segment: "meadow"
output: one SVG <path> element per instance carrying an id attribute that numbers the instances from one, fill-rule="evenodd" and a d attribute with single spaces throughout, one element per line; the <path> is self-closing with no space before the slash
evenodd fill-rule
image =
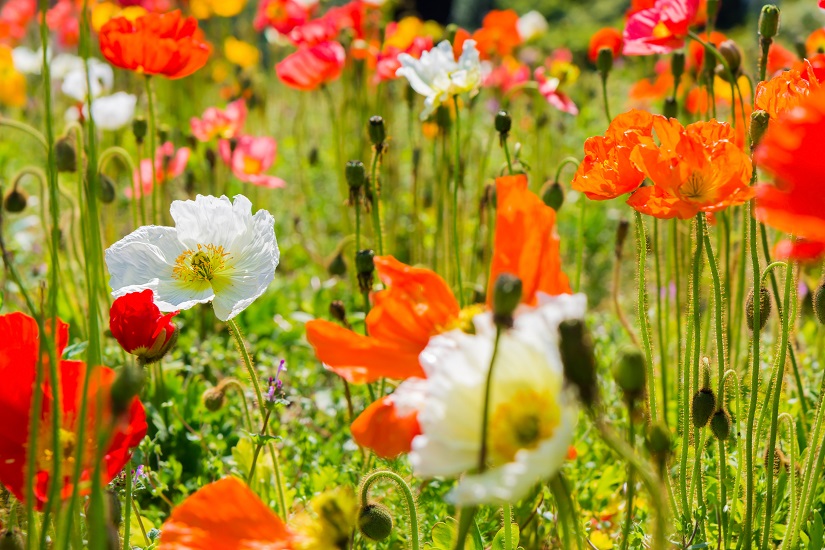
<path id="1" fill-rule="evenodd" d="M 424 20 L 404 2 L 373 0 L 329 3 L 315 0 L 4 0 L 0 6 L 0 444 L 0 549 L 334 550 L 374 548 L 427 550 L 825 549 L 825 161 L 825 1 L 799 0 L 753 7 L 730 29 L 723 0 L 677 0 L 500 2 L 473 26 Z"/>

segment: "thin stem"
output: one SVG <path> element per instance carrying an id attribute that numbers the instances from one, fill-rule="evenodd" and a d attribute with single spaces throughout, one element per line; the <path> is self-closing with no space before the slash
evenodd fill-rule
<path id="1" fill-rule="evenodd" d="M 133 475 L 131 469 L 132 463 L 132 459 L 130 458 L 126 465 L 126 484 L 125 491 L 126 495 L 125 504 L 125 515 L 123 542 L 123 548 L 127 549 L 131 549 L 130 541 L 131 529 L 132 499 L 132 481 Z"/>
<path id="2" fill-rule="evenodd" d="M 253 365 L 251 357 L 238 327 L 234 319 L 230 319 L 226 321 L 228 327 L 236 342 L 240 354 L 254 388 L 262 419 L 266 417 L 265 412 L 263 395 L 261 390 L 259 381 Z"/>
<path id="3" fill-rule="evenodd" d="M 381 479 L 387 479 L 393 481 L 396 485 L 403 493 L 406 501 L 406 507 L 409 515 L 410 541 L 410 546 L 411 550 L 420 550 L 419 529 L 418 516 L 416 502 L 412 492 L 406 481 L 397 474 L 388 470 L 379 470 L 373 472 L 363 479 L 359 492 L 360 494 L 360 504 L 362 508 L 369 504 L 369 490 L 374 483 Z"/>
<path id="4" fill-rule="evenodd" d="M 746 488 L 746 507 L 743 531 L 743 547 L 749 550 L 752 546 L 754 508 L 753 510 L 755 488 L 754 479 L 754 433 L 760 375 L 760 330 L 754 330 L 752 334 L 752 353 L 750 400 L 748 414 L 748 423 L 745 430 L 746 436 Z M 757 241 L 758 237 L 755 217 L 749 212 L 750 227 L 749 244 L 754 277 L 754 296 L 761 296 L 761 280 L 756 274 L 760 273 Z M 753 327 L 760 327 L 760 307 L 753 307 Z M 754 204 L 752 200 L 749 210 L 753 210 Z"/>
<path id="5" fill-rule="evenodd" d="M 576 271 L 574 283 L 575 292 L 580 292 L 581 282 L 581 278 L 583 267 L 583 263 L 585 244 L 585 223 L 587 199 L 585 195 L 582 193 L 579 199 L 579 205 L 578 236 L 577 241 L 578 247 L 578 251 L 576 259 Z"/>
<path id="6" fill-rule="evenodd" d="M 507 165 L 508 169 L 508 174 L 511 175 L 514 173 L 510 155 L 508 143 L 506 133 L 501 138 L 501 146 L 504 151 Z"/>
<path id="7" fill-rule="evenodd" d="M 662 393 L 662 413 L 663 419 L 667 425 L 668 380 L 668 371 L 666 363 L 667 351 L 665 341 L 665 333 L 664 322 L 665 316 L 662 301 L 662 282 L 660 244 L 659 231 L 659 219 L 653 218 L 653 248 L 655 269 L 656 285 L 656 315 L 660 361 L 660 370 Z"/>
<path id="8" fill-rule="evenodd" d="M 566 166 L 572 164 L 578 166 L 579 161 L 576 157 L 568 156 L 563 159 L 560 163 L 555 173 L 554 181 L 559 182 L 562 171 Z"/>
<path id="9" fill-rule="evenodd" d="M 375 233 L 376 243 L 376 252 L 380 255 L 384 255 L 383 242 L 383 231 L 380 213 L 380 186 L 378 180 L 378 165 L 380 157 L 380 153 L 374 148 L 371 166 L 371 176 L 368 184 L 370 187 L 369 191 L 372 198 L 372 208 L 373 228 Z"/>
<path id="10" fill-rule="evenodd" d="M 644 221 L 640 212 L 635 211 L 636 227 L 636 241 L 638 256 L 638 276 L 639 280 L 638 291 L 638 317 L 647 370 L 647 395 L 651 421 L 659 420 L 656 398 L 656 380 L 653 362 L 650 329 L 647 311 L 646 262 L 647 241 Z"/>
<path id="11" fill-rule="evenodd" d="M 503 531 L 504 537 L 504 550 L 514 550 L 512 530 L 512 512 L 510 502 L 502 504 Z"/>
<path id="12" fill-rule="evenodd" d="M 461 264 L 461 255 L 459 235 L 459 222 L 458 195 L 461 179 L 460 112 L 458 96 L 453 97 L 455 109 L 455 126 L 454 149 L 455 156 L 454 177 L 454 182 L 452 202 L 453 212 L 453 244 L 456 267 L 456 273 L 458 288 L 458 295 L 460 307 L 463 308 L 465 304 Z"/>
<path id="13" fill-rule="evenodd" d="M 249 472 L 247 476 L 247 485 L 251 485 L 252 480 L 253 480 L 257 462 L 260 451 L 264 446 L 264 442 L 258 442 L 255 447 Z M 267 408 L 264 417 L 263 424 L 261 427 L 261 431 L 260 438 L 266 438 L 268 430 L 268 424 L 271 413 L 271 410 Z"/>
<path id="14" fill-rule="evenodd" d="M 604 110 L 607 121 L 609 123 L 613 120 L 610 113 L 608 96 L 607 89 L 608 74 L 604 72 L 601 76 L 601 84 L 603 103 Z"/>
<path id="15" fill-rule="evenodd" d="M 152 220 L 155 225 L 159 224 L 159 219 L 160 199 L 159 195 L 160 191 L 157 180 L 157 171 L 155 166 L 156 144 L 156 123 L 153 90 L 151 83 L 151 75 L 146 74 L 144 82 L 147 95 L 148 113 L 149 158 L 151 163 L 152 194 L 151 201 Z M 142 181 L 139 184 L 142 190 Z"/>
<path id="16" fill-rule="evenodd" d="M 19 130 L 27 133 L 40 143 L 45 151 L 48 153 L 49 149 L 49 145 L 42 133 L 41 133 L 33 127 L 27 124 L 4 117 L 0 117 L 0 126 L 4 126 Z M 50 93 L 50 91 L 46 91 L 45 93 Z"/>
<path id="17" fill-rule="evenodd" d="M 497 326 L 493 349 L 485 385 L 485 395 L 482 419 L 482 433 L 478 466 L 479 473 L 486 471 L 487 461 L 487 438 L 489 410 L 492 391 L 493 372 L 497 357 L 502 328 Z"/>
<path id="18" fill-rule="evenodd" d="M 628 465 L 628 470 L 626 486 L 627 488 L 627 501 L 625 511 L 625 520 L 622 533 L 622 539 L 621 550 L 627 550 L 629 542 L 629 536 L 633 518 L 633 505 L 635 493 L 635 486 L 634 471 L 632 465 Z M 631 449 L 634 449 L 635 442 L 634 419 L 633 420 L 634 406 L 631 400 L 627 403 L 628 421 L 628 443 Z"/>

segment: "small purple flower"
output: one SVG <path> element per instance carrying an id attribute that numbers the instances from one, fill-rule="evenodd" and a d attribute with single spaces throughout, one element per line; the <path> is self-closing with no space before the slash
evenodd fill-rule
<path id="1" fill-rule="evenodd" d="M 268 389 L 266 397 L 266 401 L 269 403 L 275 403 L 280 395 L 282 394 L 283 383 L 280 377 L 282 372 L 286 370 L 285 365 L 285 360 L 282 359 L 279 364 L 275 377 L 269 377 L 268 382 Z"/>
<path id="2" fill-rule="evenodd" d="M 142 464 L 137 466 L 136 470 L 133 471 L 133 482 L 136 483 L 142 478 L 146 477 L 147 475 L 145 471 L 144 470 L 144 465 Z"/>

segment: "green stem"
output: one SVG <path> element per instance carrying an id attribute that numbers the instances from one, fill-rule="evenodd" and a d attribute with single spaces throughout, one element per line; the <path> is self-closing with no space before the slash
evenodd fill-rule
<path id="1" fill-rule="evenodd" d="M 638 291 L 638 317 L 643 347 L 645 355 L 647 372 L 647 396 L 651 422 L 656 422 L 659 418 L 656 399 L 656 381 L 653 362 L 650 328 L 647 311 L 646 262 L 647 241 L 644 221 L 640 212 L 635 211 L 636 231 L 636 241 L 638 256 L 638 276 L 639 280 Z"/>
<path id="2" fill-rule="evenodd" d="M 504 550 L 514 550 L 512 530 L 512 511 L 509 502 L 502 505 L 503 528 L 504 540 Z"/>
<path id="3" fill-rule="evenodd" d="M 380 153 L 374 148 L 371 166 L 371 174 L 369 183 L 370 187 L 370 192 L 372 199 L 372 208 L 373 226 L 377 245 L 376 252 L 380 255 L 384 255 L 383 242 L 383 232 L 380 213 L 380 186 L 378 180 L 378 165 L 380 157 Z"/>
<path id="4" fill-rule="evenodd" d="M 746 436 L 746 487 L 746 506 L 743 531 L 743 546 L 748 550 L 752 548 L 753 526 L 754 508 L 753 510 L 755 488 L 754 479 L 754 434 L 760 375 L 760 331 L 756 330 L 752 334 L 752 353 L 750 400 L 748 414 L 748 423 L 745 430 Z M 757 239 L 758 239 L 755 217 L 749 212 L 750 227 L 749 244 L 754 277 L 754 296 L 761 296 L 761 279 L 756 275 L 760 273 Z M 753 327 L 760 327 L 760 308 L 755 307 L 753 313 Z M 753 210 L 754 204 L 752 200 L 749 210 Z"/>
<path id="5" fill-rule="evenodd" d="M 511 175 L 514 173 L 510 155 L 508 143 L 506 134 L 503 134 L 501 138 L 501 145 L 504 151 L 507 165 L 508 169 L 508 174 Z"/>
<path id="6" fill-rule="evenodd" d="M 132 498 L 132 481 L 133 475 L 131 470 L 132 462 L 131 457 L 125 466 L 126 478 L 126 484 L 125 491 L 126 495 L 125 502 L 124 524 L 123 547 L 125 549 L 131 550 L 130 540 L 131 530 Z"/>
<path id="7" fill-rule="evenodd" d="M 410 487 L 404 479 L 394 472 L 387 470 L 379 470 L 371 473 L 363 480 L 359 491 L 360 497 L 360 504 L 362 508 L 369 504 L 369 490 L 374 483 L 381 479 L 387 479 L 393 481 L 396 485 L 403 493 L 406 501 L 406 506 L 409 517 L 410 541 L 410 546 L 411 550 L 420 550 L 419 529 L 418 516 L 416 502 Z"/>
<path id="8" fill-rule="evenodd" d="M 666 362 L 667 352 L 665 340 L 666 332 L 664 324 L 665 320 L 665 314 L 661 297 L 663 288 L 659 230 L 659 220 L 653 217 L 653 245 L 656 281 L 656 315 L 660 356 L 660 370 L 662 393 L 662 414 L 664 422 L 668 423 L 667 417 L 668 389 L 668 371 Z"/>
<path id="9" fill-rule="evenodd" d="M 625 511 L 625 520 L 622 533 L 622 539 L 621 550 L 627 550 L 629 542 L 629 536 L 633 518 L 633 505 L 635 493 L 635 488 L 634 471 L 632 466 L 628 464 L 627 484 L 627 501 Z M 634 407 L 632 402 L 628 402 L 627 410 L 628 414 L 628 443 L 631 449 L 634 449 L 635 439 L 634 422 L 633 417 Z"/>
<path id="10" fill-rule="evenodd" d="M 613 120 L 610 113 L 608 96 L 607 89 L 608 73 L 601 74 L 601 83 L 603 103 L 604 110 L 606 118 L 609 124 Z"/>
<path id="11" fill-rule="evenodd" d="M 160 198 L 160 191 L 157 180 L 157 171 L 155 166 L 156 144 L 156 119 L 153 92 L 151 81 L 151 75 L 145 74 L 145 88 L 147 96 L 148 112 L 149 159 L 151 163 L 152 195 L 151 200 L 152 220 L 155 225 L 159 224 Z M 142 181 L 138 184 L 142 187 Z"/>
<path id="12" fill-rule="evenodd" d="M 458 96 L 453 96 L 455 111 L 455 126 L 454 149 L 455 156 L 454 177 L 454 182 L 452 202 L 453 212 L 453 245 L 455 258 L 458 289 L 457 295 L 458 295 L 460 307 L 463 308 L 465 304 L 461 264 L 461 255 L 459 235 L 459 221 L 458 196 L 461 179 L 461 155 L 460 132 L 460 109 Z"/>
<path id="13" fill-rule="evenodd" d="M 489 412 L 492 390 L 493 375 L 495 364 L 497 358 L 500 340 L 502 332 L 502 328 L 497 326 L 493 349 L 485 385 L 485 394 L 482 418 L 482 425 L 480 450 L 478 466 L 479 473 L 485 472 L 487 465 L 487 439 Z"/>
<path id="14" fill-rule="evenodd" d="M 48 154 L 49 149 L 50 149 L 45 137 L 37 130 L 33 127 L 27 124 L 4 117 L 0 117 L 0 126 L 4 126 L 19 130 L 27 133 L 39 142 Z M 50 94 L 50 91 L 45 91 L 45 93 Z"/>
<path id="15" fill-rule="evenodd" d="M 587 197 L 582 193 L 579 199 L 580 207 L 578 225 L 578 237 L 577 241 L 578 247 L 578 251 L 576 259 L 576 270 L 574 287 L 576 292 L 580 292 L 581 282 L 581 277 L 583 268 L 583 264 L 585 244 L 585 221 L 586 213 Z"/>
<path id="16" fill-rule="evenodd" d="M 264 446 L 263 441 L 256 444 L 249 472 L 247 476 L 247 485 L 251 485 L 254 475 L 258 458 L 260 451 Z M 267 408 L 264 417 L 263 425 L 261 427 L 261 437 L 264 438 L 268 435 L 268 424 L 271 414 L 271 410 Z"/>
<path id="17" fill-rule="evenodd" d="M 572 164 L 578 166 L 579 161 L 576 157 L 568 156 L 563 159 L 560 163 L 556 170 L 555 175 L 554 182 L 559 182 L 562 171 L 566 166 Z"/>

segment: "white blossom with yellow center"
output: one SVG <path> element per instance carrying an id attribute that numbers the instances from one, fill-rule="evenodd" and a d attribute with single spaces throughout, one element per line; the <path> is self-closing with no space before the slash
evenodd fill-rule
<path id="1" fill-rule="evenodd" d="M 172 311 L 190 308 L 197 304 L 212 302 L 216 316 L 223 321 L 233 318 L 262 294 L 273 279 L 279 260 L 279 252 L 274 231 L 274 219 L 268 211 L 260 210 L 253 215 L 251 201 L 238 194 L 231 203 L 228 198 L 198 195 L 195 200 L 173 201 L 170 211 L 176 227 L 144 226 L 119 241 L 106 250 L 106 262 L 111 276 L 110 283 L 115 297 L 148 289 L 153 290 L 156 304 L 161 311 Z"/>
<path id="2" fill-rule="evenodd" d="M 410 458 L 415 473 L 423 477 L 461 477 L 449 497 L 457 505 L 515 502 L 524 497 L 537 482 L 549 478 L 561 467 L 573 438 L 578 409 L 574 397 L 564 387 L 563 372 L 559 348 L 558 326 L 565 319 L 583 319 L 586 303 L 584 295 L 540 296 L 540 306 L 535 308 L 521 307 L 516 316 L 514 328 L 502 334 L 494 369 L 488 419 L 486 472 L 478 473 L 482 432 L 485 386 L 494 344 L 495 329 L 489 312 L 475 317 L 476 335 L 454 330 L 432 338 L 419 359 L 428 378 L 406 381 L 394 392 L 399 401 L 418 401 L 418 418 L 422 433 L 413 440 Z"/>

